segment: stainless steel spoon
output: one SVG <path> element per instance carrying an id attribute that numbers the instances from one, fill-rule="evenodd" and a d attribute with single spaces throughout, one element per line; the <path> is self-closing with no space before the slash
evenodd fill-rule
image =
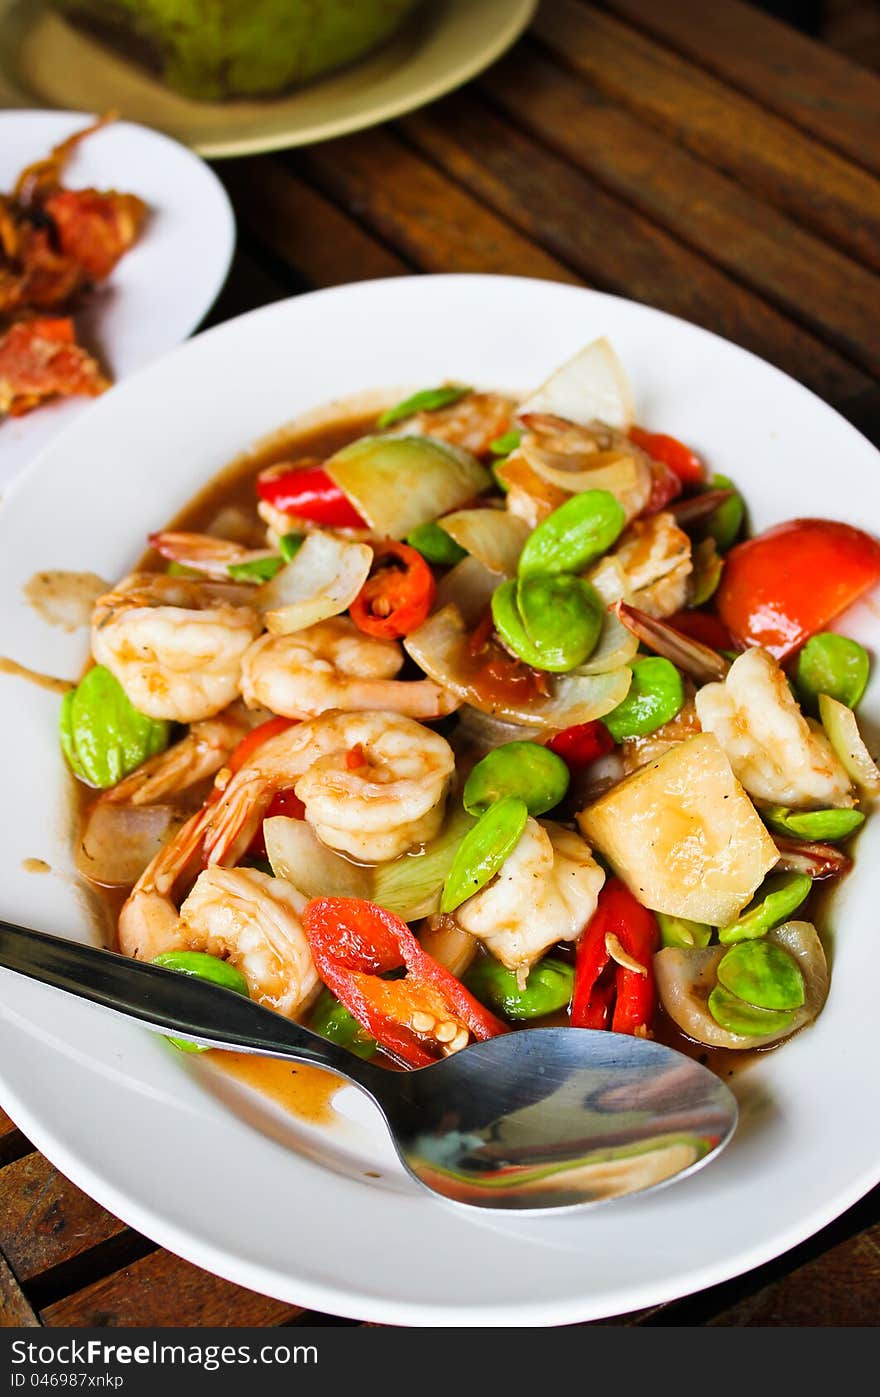
<path id="1" fill-rule="evenodd" d="M 512 1033 L 471 1046 L 426 1068 L 405 1072 L 390 1071 L 363 1061 L 298 1024 L 232 992 L 199 979 L 0 921 L 0 966 L 136 1019 L 148 1028 L 210 1046 L 292 1060 L 333 1071 L 366 1093 L 380 1107 L 401 1160 L 411 1174 L 429 1190 L 455 1202 L 484 1208 L 534 1211 L 590 1204 L 653 1188 L 694 1171 L 716 1155 L 730 1139 L 737 1121 L 737 1103 L 729 1088 L 696 1061 L 658 1042 L 604 1031 L 552 1027 Z"/>

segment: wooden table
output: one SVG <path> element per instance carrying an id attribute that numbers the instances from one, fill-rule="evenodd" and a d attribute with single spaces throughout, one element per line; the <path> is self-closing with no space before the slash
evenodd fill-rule
<path id="1" fill-rule="evenodd" d="M 414 272 L 498 272 L 585 284 L 645 302 L 707 327 L 753 350 L 807 384 L 875 439 L 880 435 L 880 140 L 880 77 L 737 0 L 604 0 L 547 0 L 528 36 L 492 70 L 464 90 L 397 123 L 315 148 L 219 165 L 237 211 L 241 238 L 234 268 L 211 322 L 308 288 Z M 283 1325 L 352 1323 L 247 1292 L 191 1266 L 129 1229 L 76 1189 L 0 1114 L 0 1324 L 12 1325 Z M 775 1261 L 730 1282 L 662 1307 L 609 1322 L 648 1325 L 872 1325 L 880 1312 L 880 1194 L 878 1189 L 818 1235 Z M 829 28 L 865 53 L 880 55 L 879 28 L 856 0 L 831 0 Z"/>

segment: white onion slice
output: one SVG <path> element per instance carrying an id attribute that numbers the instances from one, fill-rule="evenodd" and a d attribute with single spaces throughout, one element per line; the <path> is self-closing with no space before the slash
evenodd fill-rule
<path id="1" fill-rule="evenodd" d="M 449 605 L 456 606 L 466 625 L 471 629 L 482 619 L 491 602 L 491 598 L 499 583 L 498 576 L 490 571 L 475 558 L 469 556 L 454 566 L 439 582 L 437 588 L 435 609 L 439 610 Z"/>
<path id="2" fill-rule="evenodd" d="M 76 850 L 77 871 L 92 882 L 108 887 L 129 886 L 135 883 L 180 823 L 179 812 L 171 805 L 130 805 L 99 799 L 88 814 Z"/>
<path id="3" fill-rule="evenodd" d="M 540 438 L 533 433 L 527 433 L 518 449 L 527 463 L 546 483 L 573 494 L 594 489 L 604 489 L 615 495 L 626 511 L 628 521 L 639 515 L 648 503 L 652 487 L 652 475 L 647 455 L 632 444 L 616 445 L 607 450 L 585 451 L 560 451 L 541 444 Z"/>
<path id="4" fill-rule="evenodd" d="M 589 344 L 556 370 L 519 408 L 519 414 L 534 412 L 550 413 L 584 425 L 596 419 L 622 430 L 627 430 L 633 421 L 633 407 L 628 381 L 620 361 L 607 339 L 602 337 Z"/>
<path id="5" fill-rule="evenodd" d="M 860 733 L 855 715 L 851 709 L 828 695 L 821 694 L 818 701 L 822 723 L 829 740 L 844 768 L 856 786 L 871 795 L 880 795 L 880 772 L 869 751 Z"/>
<path id="6" fill-rule="evenodd" d="M 372 869 L 351 862 L 322 843 L 306 821 L 284 816 L 273 816 L 263 821 L 263 833 L 267 856 L 276 876 L 282 877 L 291 883 L 306 897 L 337 896 L 370 899 Z"/>
<path id="7" fill-rule="evenodd" d="M 416 527 L 462 507 L 487 490 L 492 483 L 491 475 L 470 453 L 435 438 L 411 435 L 397 436 L 365 436 L 344 448 L 326 463 L 326 471 L 372 528 L 383 536 L 400 539 Z"/>
<path id="8" fill-rule="evenodd" d="M 448 689 L 464 702 L 502 719 L 535 727 L 558 729 L 599 718 L 618 705 L 627 694 L 631 680 L 631 670 L 626 667 L 605 674 L 548 676 L 550 694 L 527 700 L 515 696 L 501 698 L 484 694 L 474 676 L 474 663 L 468 652 L 468 634 L 462 617 L 454 606 L 447 606 L 433 615 L 404 641 L 404 648 L 428 676 Z"/>
<path id="9" fill-rule="evenodd" d="M 531 531 L 529 525 L 522 519 L 506 510 L 483 508 L 457 511 L 436 521 L 449 536 L 492 573 L 510 577 L 516 574 L 518 561 L 524 545 Z"/>
<path id="10" fill-rule="evenodd" d="M 257 591 L 257 605 L 269 630 L 275 634 L 283 635 L 298 631 L 345 611 L 355 599 L 368 577 L 373 557 L 373 550 L 366 544 L 345 540 L 329 533 L 317 531 L 309 534 L 292 560 Z"/>

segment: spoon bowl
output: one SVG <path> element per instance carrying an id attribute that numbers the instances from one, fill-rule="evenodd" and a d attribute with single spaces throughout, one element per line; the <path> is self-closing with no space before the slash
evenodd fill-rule
<path id="1" fill-rule="evenodd" d="M 466 1206 L 532 1212 L 594 1204 L 654 1188 L 685 1176 L 714 1158 L 734 1134 L 738 1104 L 728 1087 L 698 1062 L 655 1041 L 602 1031 L 565 1028 L 533 1029 L 474 1044 L 425 1068 L 405 1072 L 390 1071 L 360 1059 L 295 1022 L 217 985 L 113 953 L 0 921 L 0 966 L 137 1020 L 150 1029 L 207 1046 L 286 1059 L 330 1070 L 365 1092 L 380 1107 L 400 1159 L 411 1175 L 434 1194 Z"/>

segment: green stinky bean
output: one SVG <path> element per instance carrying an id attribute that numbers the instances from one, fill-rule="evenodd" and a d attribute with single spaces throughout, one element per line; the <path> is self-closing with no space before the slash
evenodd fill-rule
<path id="1" fill-rule="evenodd" d="M 803 1005 L 805 998 L 804 977 L 796 960 L 781 946 L 766 940 L 742 942 L 729 950 L 718 965 L 717 974 L 718 983 L 729 992 L 750 1005 L 769 1010 L 793 1010 Z"/>
<path id="2" fill-rule="evenodd" d="M 744 1036 L 759 1037 L 783 1032 L 794 1022 L 794 1010 L 769 1010 L 748 1004 L 717 984 L 708 997 L 708 1008 L 713 1018 L 724 1030 Z"/>
<path id="3" fill-rule="evenodd" d="M 833 633 L 818 633 L 808 640 L 798 655 L 794 676 L 797 694 L 804 709 L 815 716 L 818 712 L 818 695 L 824 693 L 852 709 L 856 708 L 865 691 L 870 673 L 870 661 L 866 650 L 856 640 Z"/>
<path id="4" fill-rule="evenodd" d="M 514 451 L 519 445 L 521 441 L 521 434 L 517 429 L 513 429 L 490 442 L 489 447 L 490 453 L 497 457 L 505 457 Z"/>
<path id="5" fill-rule="evenodd" d="M 659 926 L 662 946 L 689 949 L 707 947 L 711 939 L 712 927 L 706 924 L 663 913 L 655 913 Z"/>
<path id="6" fill-rule="evenodd" d="M 326 987 L 317 1000 L 308 1025 L 315 1033 L 347 1049 L 363 1060 L 371 1058 L 376 1052 L 378 1045 L 351 1013 Z"/>
<path id="7" fill-rule="evenodd" d="M 481 815 L 496 801 L 506 796 L 516 796 L 524 801 L 530 815 L 537 816 L 553 808 L 564 798 L 570 782 L 569 768 L 562 759 L 546 747 L 532 741 L 513 741 L 492 750 L 474 766 L 466 782 L 463 793 L 463 805 L 470 814 Z"/>
<path id="8" fill-rule="evenodd" d="M 506 968 L 491 956 L 477 961 L 464 977 L 464 985 L 478 1000 L 512 1020 L 528 1020 L 544 1017 L 567 1007 L 572 998 L 574 979 L 574 966 L 552 957 L 546 957 L 531 968 L 524 988 L 520 988 L 516 972 Z"/>
<path id="9" fill-rule="evenodd" d="M 712 476 L 706 488 L 712 490 L 731 489 L 735 492 L 731 497 L 720 504 L 703 521 L 703 535 L 713 537 L 719 552 L 726 552 L 735 541 L 743 522 L 745 510 L 744 503 L 732 480 L 724 475 L 718 474 Z"/>
<path id="10" fill-rule="evenodd" d="M 467 552 L 436 522 L 429 522 L 419 525 L 407 535 L 406 542 L 418 551 L 429 564 L 441 566 L 452 566 L 467 556 Z"/>
<path id="11" fill-rule="evenodd" d="M 863 812 L 853 809 L 833 809 L 799 812 L 780 806 L 767 806 L 759 811 L 765 823 L 775 832 L 810 841 L 834 842 L 846 838 L 860 828 L 866 819 Z"/>
<path id="12" fill-rule="evenodd" d="M 731 945 L 742 941 L 760 938 L 774 927 L 787 920 L 809 895 L 813 881 L 807 874 L 788 873 L 769 877 L 758 891 L 752 905 L 743 912 L 735 922 L 719 929 L 719 939 L 722 944 Z"/>
<path id="13" fill-rule="evenodd" d="M 519 576 L 523 578 L 540 574 L 577 573 L 609 549 L 621 533 L 626 521 L 625 511 L 614 495 L 604 490 L 589 490 L 573 496 L 554 511 L 536 527 L 526 541 L 518 565 Z"/>
<path id="14" fill-rule="evenodd" d="M 249 998 L 249 990 L 244 976 L 229 963 L 207 953 L 188 951 L 173 951 L 162 953 L 154 958 L 152 963 L 161 967 L 204 980 Z M 205 1047 L 186 1040 L 168 1036 L 167 1041 L 181 1051 L 195 1053 L 206 1051 Z"/>
<path id="15" fill-rule="evenodd" d="M 227 570 L 229 577 L 234 581 L 261 583 L 269 581 L 277 574 L 284 565 L 285 561 L 282 556 L 269 556 L 238 563 L 228 564 Z"/>
<path id="16" fill-rule="evenodd" d="M 617 707 L 601 719 L 617 743 L 629 738 L 648 735 L 676 716 L 684 702 L 684 687 L 681 674 L 670 661 L 662 657 L 649 657 L 632 663 L 632 682 L 627 695 Z"/>
<path id="17" fill-rule="evenodd" d="M 504 797 L 489 808 L 465 836 L 459 846 L 443 887 L 440 906 L 441 912 L 449 913 L 482 888 L 499 870 L 520 839 L 528 818 L 528 809 L 524 801 L 516 797 Z"/>
<path id="18" fill-rule="evenodd" d="M 89 670 L 76 689 L 65 695 L 59 715 L 59 733 L 62 749 L 75 774 L 90 785 L 102 789 L 111 787 L 149 758 L 163 751 L 168 745 L 170 730 L 169 722 L 151 719 L 134 709 L 116 678 L 105 667 L 98 665 Z"/>
<path id="19" fill-rule="evenodd" d="M 279 546 L 282 557 L 285 563 L 289 563 L 297 554 L 305 541 L 305 534 L 295 531 L 290 531 L 282 536 L 279 541 Z"/>
<path id="20" fill-rule="evenodd" d="M 378 417 L 377 424 L 380 429 L 384 429 L 421 411 L 433 411 L 453 404 L 474 391 L 471 387 L 462 385 L 444 385 L 439 387 L 419 391 L 386 410 Z"/>
<path id="21" fill-rule="evenodd" d="M 603 605 L 594 588 L 583 579 L 561 575 L 504 581 L 492 595 L 491 607 L 495 627 L 509 649 L 532 667 L 554 673 L 565 673 L 582 663 L 594 649 L 600 635 L 604 613 Z"/>

